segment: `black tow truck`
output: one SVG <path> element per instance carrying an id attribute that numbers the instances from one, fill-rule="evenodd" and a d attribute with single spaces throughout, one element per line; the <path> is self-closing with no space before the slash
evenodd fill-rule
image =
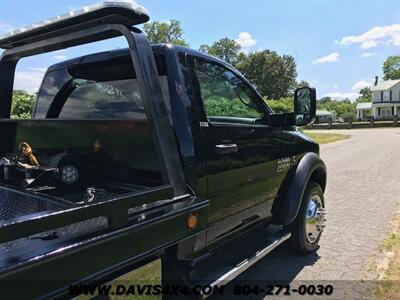
<path id="1" fill-rule="evenodd" d="M 150 20 L 146 10 L 132 2 L 103 2 L 9 34 L 0 39 L 0 47 L 4 49 L 0 62 L 0 291 L 3 299 L 50 298 L 68 298 L 70 284 L 102 284 L 156 259 L 162 259 L 162 283 L 177 282 L 191 286 L 198 283 L 214 286 L 224 285 L 285 241 L 289 242 L 293 250 L 303 253 L 315 251 L 325 224 L 324 191 L 326 184 L 326 168 L 319 156 L 319 146 L 296 128 L 315 120 L 316 100 L 315 89 L 307 87 L 296 89 L 294 96 L 294 113 L 274 114 L 256 90 L 239 72 L 221 60 L 191 49 L 167 44 L 150 45 L 145 35 L 134 26 Z M 127 41 L 128 48 L 82 56 L 48 67 L 36 98 L 32 119 L 18 120 L 10 118 L 15 69 L 19 60 L 26 57 L 121 36 Z"/>

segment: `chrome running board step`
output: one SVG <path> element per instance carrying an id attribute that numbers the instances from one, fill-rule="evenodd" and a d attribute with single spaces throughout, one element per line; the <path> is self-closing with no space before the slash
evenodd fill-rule
<path id="1" fill-rule="evenodd" d="M 225 247 L 218 253 L 212 254 L 209 259 L 201 262 L 200 266 L 196 266 L 191 272 L 192 278 L 201 278 L 201 280 L 193 282 L 195 284 L 207 285 L 213 287 L 218 286 L 222 286 L 227 284 L 267 255 L 268 254 L 291 237 L 291 233 L 283 230 L 281 226 L 270 226 L 274 229 L 269 228 L 269 230 L 264 229 L 258 232 L 248 234 L 251 236 L 240 239 L 237 242 Z M 207 297 L 205 294 L 203 298 Z"/>

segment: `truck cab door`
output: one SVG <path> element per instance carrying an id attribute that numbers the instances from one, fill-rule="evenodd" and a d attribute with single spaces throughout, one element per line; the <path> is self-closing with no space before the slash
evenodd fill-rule
<path id="1" fill-rule="evenodd" d="M 203 120 L 200 124 L 203 137 L 206 143 L 207 163 L 208 197 L 210 201 L 210 228 L 207 239 L 209 242 L 215 240 L 232 231 L 258 220 L 271 216 L 271 207 L 279 185 L 276 179 L 276 162 L 273 158 L 273 152 L 275 148 L 270 137 L 270 129 L 266 122 L 266 107 L 262 99 L 247 82 L 234 70 L 219 62 L 198 57 L 193 57 L 191 63 L 195 74 L 194 84 L 197 88 L 197 94 L 202 111 Z"/>

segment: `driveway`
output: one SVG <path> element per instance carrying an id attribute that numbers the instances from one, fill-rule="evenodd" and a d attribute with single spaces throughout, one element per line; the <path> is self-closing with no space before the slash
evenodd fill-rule
<path id="1" fill-rule="evenodd" d="M 336 142 L 321 146 L 321 155 L 327 165 L 328 171 L 328 182 L 325 194 L 327 213 L 327 226 L 320 241 L 320 248 L 317 253 L 306 256 L 298 256 L 291 253 L 285 244 L 237 278 L 235 283 L 259 284 L 266 280 L 277 280 L 289 283 L 300 280 L 312 280 L 318 283 L 324 280 L 331 281 L 338 281 L 359 280 L 365 275 L 371 256 L 388 232 L 390 220 L 400 208 L 400 127 L 376 129 L 341 130 L 333 130 L 328 132 L 351 134 L 351 139 Z"/>

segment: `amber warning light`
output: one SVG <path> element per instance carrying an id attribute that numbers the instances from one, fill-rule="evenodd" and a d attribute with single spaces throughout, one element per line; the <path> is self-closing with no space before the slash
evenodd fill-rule
<path id="1" fill-rule="evenodd" d="M 198 218 L 197 215 L 193 214 L 190 214 L 187 219 L 187 226 L 190 230 L 194 230 L 197 226 L 198 222 Z"/>

